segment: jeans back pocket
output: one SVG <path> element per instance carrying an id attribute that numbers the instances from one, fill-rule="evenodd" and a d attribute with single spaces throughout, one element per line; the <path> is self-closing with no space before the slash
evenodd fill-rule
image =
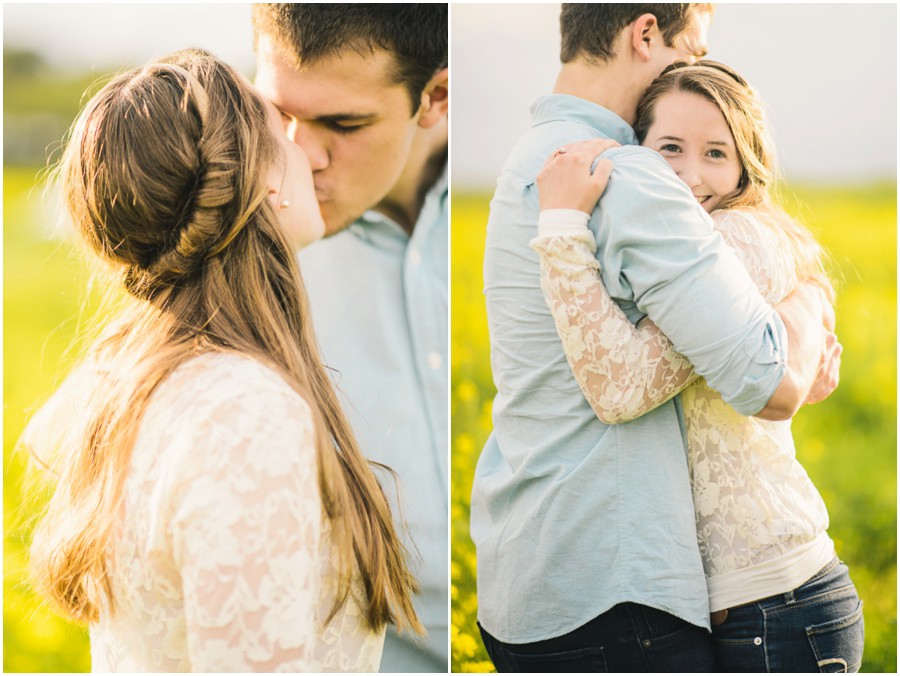
<path id="1" fill-rule="evenodd" d="M 806 633 L 821 673 L 846 673 L 859 671 L 863 655 L 864 635 L 864 625 L 862 607 L 862 601 L 859 601 L 855 610 L 850 615 L 806 628 Z"/>
<path id="2" fill-rule="evenodd" d="M 516 653 L 507 649 L 505 652 L 513 671 L 521 673 L 600 673 L 608 671 L 603 647 L 590 647 L 561 652 L 538 654 L 524 654 Z"/>

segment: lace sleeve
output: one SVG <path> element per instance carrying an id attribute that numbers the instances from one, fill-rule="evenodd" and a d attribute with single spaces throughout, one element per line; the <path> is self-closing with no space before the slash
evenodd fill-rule
<path id="1" fill-rule="evenodd" d="M 557 327 L 568 362 L 583 393 L 600 420 L 608 424 L 626 422 L 642 415 L 668 400 L 696 378 L 690 363 L 674 349 L 669 341 L 648 318 L 634 326 L 608 294 L 599 277 L 600 266 L 593 254 L 597 244 L 586 227 L 577 232 L 570 230 L 562 235 L 538 236 L 530 244 L 540 257 L 542 290 Z"/>
<path id="2" fill-rule="evenodd" d="M 313 420 L 309 406 L 272 372 L 269 385 L 253 383 L 239 392 L 216 393 L 217 406 L 192 412 L 194 420 L 189 476 L 174 497 L 172 529 L 173 555 L 180 574 L 186 615 L 187 649 L 193 672 L 309 671 L 313 665 L 316 630 L 315 618 L 322 576 L 318 553 L 322 530 L 322 509 L 317 477 Z"/>

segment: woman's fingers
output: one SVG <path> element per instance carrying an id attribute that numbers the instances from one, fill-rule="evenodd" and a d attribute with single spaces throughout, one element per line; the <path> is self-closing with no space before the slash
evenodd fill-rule
<path id="1" fill-rule="evenodd" d="M 825 399 L 835 390 L 839 383 L 842 348 L 835 333 L 827 332 L 822 361 L 815 381 L 807 398 L 807 404 L 815 404 Z"/>
<path id="2" fill-rule="evenodd" d="M 559 148 L 548 158 L 537 178 L 538 191 L 541 210 L 560 208 L 573 209 L 590 213 L 607 185 L 613 165 L 610 161 L 599 157 L 601 153 L 620 144 L 608 139 L 593 139 L 565 145 Z"/>

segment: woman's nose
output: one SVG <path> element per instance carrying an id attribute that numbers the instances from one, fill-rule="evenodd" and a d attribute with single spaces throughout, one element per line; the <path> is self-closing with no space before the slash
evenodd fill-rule
<path id="1" fill-rule="evenodd" d="M 693 188 L 701 184 L 700 173 L 695 165 L 691 163 L 683 163 L 677 172 L 678 177 L 687 185 Z"/>

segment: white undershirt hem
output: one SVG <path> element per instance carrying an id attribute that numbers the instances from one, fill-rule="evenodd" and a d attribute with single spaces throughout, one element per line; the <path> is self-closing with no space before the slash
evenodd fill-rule
<path id="1" fill-rule="evenodd" d="M 713 612 L 741 605 L 793 590 L 811 578 L 832 560 L 835 555 L 834 543 L 825 531 L 813 540 L 793 549 L 781 557 L 739 570 L 707 578 L 710 608 Z"/>

